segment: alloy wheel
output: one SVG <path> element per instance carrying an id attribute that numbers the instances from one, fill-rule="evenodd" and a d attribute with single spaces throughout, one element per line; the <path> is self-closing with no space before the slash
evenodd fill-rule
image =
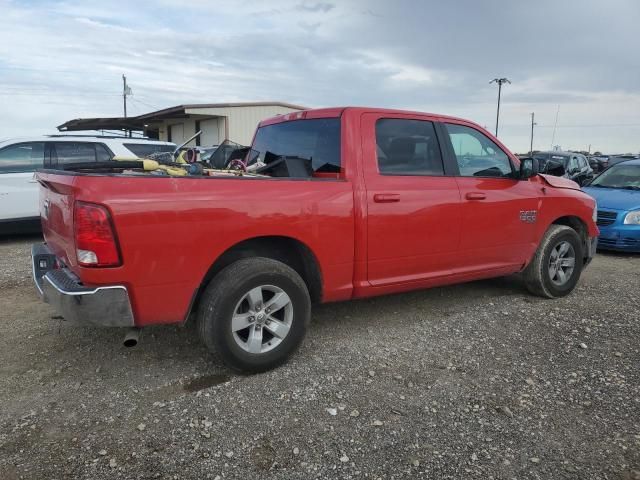
<path id="1" fill-rule="evenodd" d="M 553 248 L 550 255 L 548 268 L 550 280 L 557 286 L 564 286 L 571 278 L 574 272 L 576 257 L 575 250 L 569 241 L 562 241 Z"/>
<path id="2" fill-rule="evenodd" d="M 262 354 L 274 349 L 285 339 L 291 329 L 293 318 L 293 305 L 290 298 L 285 291 L 274 285 L 264 285 L 253 288 L 243 296 L 236 306 L 232 317 L 231 326 L 234 339 L 239 347 L 252 354 Z"/>

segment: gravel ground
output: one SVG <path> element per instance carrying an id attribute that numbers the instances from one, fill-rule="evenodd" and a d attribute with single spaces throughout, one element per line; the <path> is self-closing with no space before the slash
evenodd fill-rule
<path id="1" fill-rule="evenodd" d="M 459 478 L 640 479 L 640 422 L 639 327 L 640 256 L 603 254 L 596 257 L 573 296 L 551 302 L 529 296 L 514 277 L 367 300 L 316 307 L 308 336 L 298 354 L 285 367 L 253 377 L 233 375 L 198 343 L 193 328 L 148 328 L 137 349 L 124 350 L 121 330 L 62 327 L 50 307 L 39 302 L 30 284 L 29 246 L 37 237 L 0 241 L 0 478 L 5 480 L 51 478 L 113 479 L 118 478 L 304 479 L 321 478 Z"/>

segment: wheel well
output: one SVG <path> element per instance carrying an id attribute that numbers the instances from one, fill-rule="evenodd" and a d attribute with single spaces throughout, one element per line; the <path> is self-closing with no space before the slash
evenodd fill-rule
<path id="1" fill-rule="evenodd" d="M 303 243 L 298 240 L 289 237 L 273 236 L 266 236 L 245 240 L 227 249 L 213 264 L 209 269 L 195 295 L 191 311 L 195 311 L 201 294 L 212 279 L 222 270 L 229 265 L 241 259 L 253 257 L 264 257 L 280 261 L 292 268 L 299 274 L 307 286 L 312 302 L 320 302 L 322 298 L 322 281 L 320 269 L 316 258 L 312 251 Z"/>
<path id="2" fill-rule="evenodd" d="M 561 217 L 555 220 L 552 224 L 567 226 L 575 230 L 578 234 L 582 241 L 583 251 L 585 255 L 588 250 L 588 230 L 586 225 L 579 217 L 573 216 L 564 216 L 566 217 Z"/>

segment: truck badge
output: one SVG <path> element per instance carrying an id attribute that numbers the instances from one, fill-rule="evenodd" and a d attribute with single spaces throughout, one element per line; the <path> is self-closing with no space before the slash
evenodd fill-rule
<path id="1" fill-rule="evenodd" d="M 535 223 L 537 219 L 537 210 L 524 210 L 520 211 L 520 219 L 522 222 L 529 223 Z"/>

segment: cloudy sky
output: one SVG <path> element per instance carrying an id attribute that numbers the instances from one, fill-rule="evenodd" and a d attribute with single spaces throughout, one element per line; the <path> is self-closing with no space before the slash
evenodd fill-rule
<path id="1" fill-rule="evenodd" d="M 122 73 L 126 74 L 133 93 L 129 103 L 130 116 L 182 103 L 276 100 L 311 106 L 365 105 L 403 108 L 462 116 L 494 130 L 497 87 L 488 83 L 494 77 L 507 77 L 513 82 L 503 89 L 500 137 L 512 150 L 523 152 L 529 149 L 530 112 L 536 113 L 535 149 L 549 149 L 553 143 L 566 148 L 619 152 L 640 151 L 640 0 L 435 1 L 383 0 L 212 1 L 202 0 L 30 0 L 0 0 L 0 138 L 54 132 L 55 126 L 71 118 L 122 115 Z"/>

